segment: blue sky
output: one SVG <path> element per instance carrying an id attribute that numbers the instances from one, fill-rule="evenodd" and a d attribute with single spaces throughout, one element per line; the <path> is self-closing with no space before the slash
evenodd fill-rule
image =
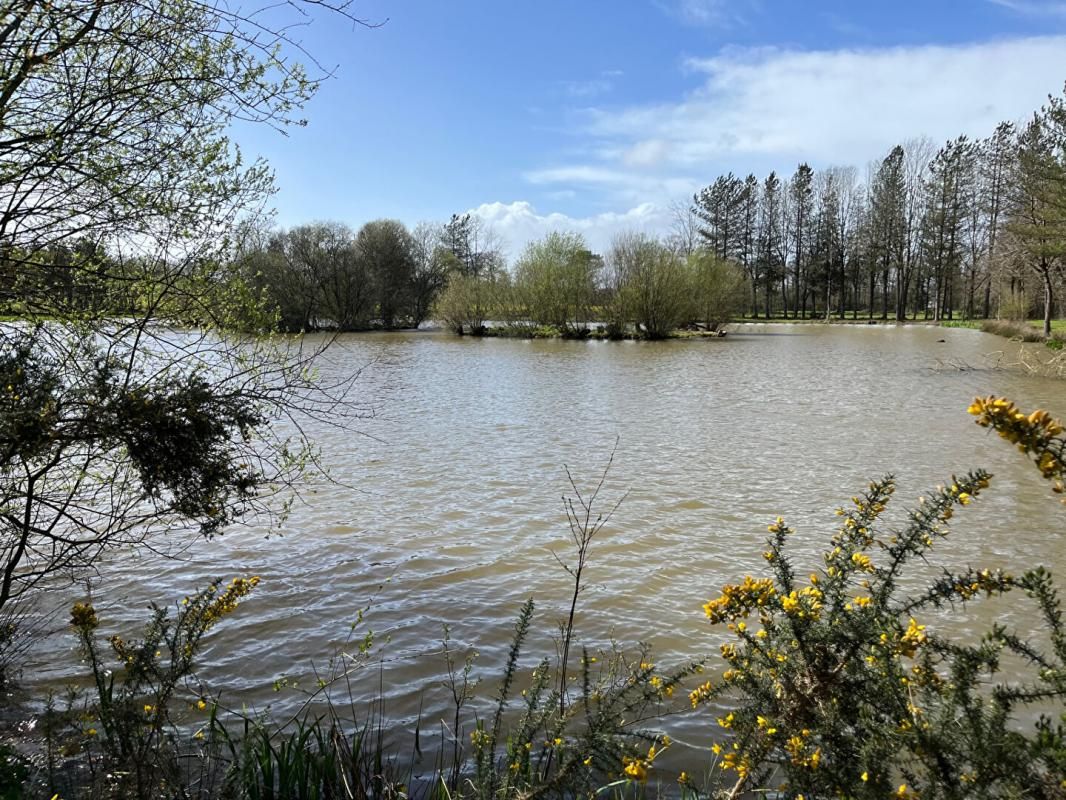
<path id="1" fill-rule="evenodd" d="M 831 0 L 552 0 L 356 0 L 355 14 L 384 25 L 371 30 L 323 17 L 296 34 L 321 63 L 336 70 L 306 109 L 309 125 L 283 137 L 266 130 L 238 132 L 246 153 L 265 156 L 276 170 L 278 223 L 285 226 L 332 218 L 357 226 L 373 218 L 394 217 L 410 224 L 472 210 L 493 225 L 514 257 L 529 240 L 555 228 L 579 230 L 599 249 L 620 229 L 666 230 L 671 206 L 726 171 L 789 174 L 801 160 L 816 166 L 853 165 L 862 173 L 894 144 L 923 134 L 938 142 L 962 133 L 983 137 L 999 120 L 1024 118 L 1066 82 L 1066 2 L 1046 0 L 942 0 L 879 2 Z"/>

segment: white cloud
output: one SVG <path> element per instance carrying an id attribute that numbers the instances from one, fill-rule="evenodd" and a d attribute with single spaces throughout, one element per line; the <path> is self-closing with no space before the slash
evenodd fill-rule
<path id="1" fill-rule="evenodd" d="M 621 166 L 577 165 L 548 168 L 527 172 L 524 176 L 529 183 L 540 186 L 553 185 L 588 188 L 606 193 L 616 199 L 625 201 L 635 205 L 644 202 L 667 200 L 682 195 L 690 195 L 702 185 L 701 181 L 691 177 L 662 174 L 626 169 L 634 160 L 626 154 L 621 154 Z"/>
<path id="2" fill-rule="evenodd" d="M 592 251 L 605 252 L 613 236 L 623 231 L 641 231 L 654 234 L 663 232 L 669 227 L 670 213 L 668 209 L 651 203 L 643 203 L 623 212 L 608 212 L 585 217 L 573 217 L 559 213 L 540 214 L 528 201 L 517 201 L 506 204 L 499 202 L 483 204 L 468 211 L 484 220 L 506 243 L 509 258 L 513 260 L 519 256 L 527 243 L 542 237 L 552 231 L 582 233 Z"/>
<path id="3" fill-rule="evenodd" d="M 703 85 L 689 96 L 673 103 L 593 112 L 589 132 L 623 152 L 623 163 L 690 169 L 713 165 L 716 161 L 754 156 L 861 165 L 906 139 L 925 134 L 938 141 L 964 133 L 977 137 L 989 134 L 999 121 L 1027 116 L 1062 85 L 1066 37 L 1043 37 L 959 46 L 932 46 L 807 52 L 771 49 L 728 51 L 716 57 L 688 60 L 687 68 L 705 77 Z"/>
<path id="4" fill-rule="evenodd" d="M 683 68 L 703 79 L 699 87 L 682 98 L 653 105 L 588 110 L 579 132 L 589 155 L 581 163 L 557 164 L 526 172 L 528 182 L 560 188 L 591 187 L 619 204 L 664 203 L 686 195 L 724 171 L 791 171 L 798 162 L 862 166 L 888 152 L 894 145 L 926 134 L 937 143 L 964 133 L 976 138 L 988 135 L 1000 121 L 1025 118 L 1062 87 L 1066 35 L 960 45 L 805 51 L 775 49 L 728 49 L 711 58 L 688 59 Z"/>
<path id="5" fill-rule="evenodd" d="M 551 200 L 551 192 L 574 192 L 603 206 L 630 210 L 577 218 L 557 214 L 541 214 L 526 202 L 485 204 L 473 212 L 494 222 L 516 253 L 526 241 L 554 228 L 584 231 L 595 247 L 603 247 L 616 231 L 626 227 L 662 232 L 670 226 L 669 202 L 688 199 L 694 191 L 726 171 L 767 173 L 771 168 L 789 174 L 801 160 L 818 167 L 839 164 L 862 168 L 897 144 L 926 134 L 938 143 L 963 133 L 975 138 L 989 135 L 1000 121 L 1024 119 L 1063 88 L 1066 35 L 947 46 L 936 45 L 825 51 L 802 51 L 772 48 L 724 50 L 714 57 L 688 60 L 684 66 L 701 84 L 686 96 L 652 105 L 587 110 L 577 130 L 586 156 L 577 161 L 550 164 L 525 172 L 525 179 Z M 1025 3 L 1029 0 L 998 0 L 1002 3 Z"/>

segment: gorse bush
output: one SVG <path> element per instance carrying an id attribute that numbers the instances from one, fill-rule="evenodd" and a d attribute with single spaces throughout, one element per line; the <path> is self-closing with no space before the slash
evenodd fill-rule
<path id="1" fill-rule="evenodd" d="M 1027 415 L 1008 400 L 992 396 L 987 398 L 977 398 L 968 410 L 978 417 L 978 425 L 996 430 L 1001 437 L 1017 446 L 1020 452 L 1031 456 L 1043 477 L 1053 482 L 1053 491 L 1057 494 L 1066 494 L 1066 442 L 1063 425 L 1041 409 Z"/>
<path id="2" fill-rule="evenodd" d="M 260 578 L 236 578 L 224 587 L 216 583 L 184 599 L 172 616 L 168 608 L 156 606 L 140 640 L 126 640 L 116 634 L 101 643 L 98 632 L 100 622 L 92 603 L 75 603 L 70 618 L 92 677 L 91 696 L 72 695 L 62 713 L 52 710 L 47 721 L 49 753 L 82 754 L 88 767 L 87 785 L 63 788 L 92 796 L 109 793 L 128 797 L 177 796 L 184 793 L 185 777 L 180 755 L 184 749 L 175 718 L 178 703 L 204 712 L 209 704 L 203 696 L 185 701 L 177 700 L 187 679 L 191 678 L 202 637 L 255 588 Z M 49 789 L 57 790 L 55 764 L 49 764 Z M 204 739 L 203 728 L 191 734 L 194 741 Z"/>
<path id="3" fill-rule="evenodd" d="M 738 640 L 721 648 L 728 666 L 718 682 L 698 686 L 690 696 L 694 707 L 712 699 L 733 708 L 717 719 L 726 739 L 714 747 L 720 769 L 733 777 L 730 797 L 744 791 L 780 791 L 784 797 L 929 798 L 1015 797 L 1066 798 L 1066 727 L 1043 714 L 1028 734 L 1019 719 L 1054 707 L 1062 712 L 1066 689 L 1066 634 L 1059 596 L 1043 566 L 1016 577 L 997 569 L 964 568 L 946 572 L 919 591 L 903 591 L 901 576 L 949 534 L 952 517 L 989 486 L 990 474 L 976 470 L 921 498 L 901 530 L 886 529 L 880 520 L 896 488 L 891 476 L 873 483 L 838 514 L 842 521 L 817 571 L 799 576 L 788 544 L 792 531 L 781 517 L 772 524 L 765 556 L 771 575 L 728 585 L 704 607 L 710 623 L 727 625 Z M 976 400 L 969 411 L 1032 457 L 1041 473 L 1062 493 L 1066 446 L 1062 427 L 1042 410 L 1026 416 L 1006 399 Z M 997 623 L 974 643 L 937 630 L 937 611 L 1012 592 L 1025 593 L 1045 630 L 1027 639 Z M 1017 675 L 1016 663 L 1029 668 Z"/>

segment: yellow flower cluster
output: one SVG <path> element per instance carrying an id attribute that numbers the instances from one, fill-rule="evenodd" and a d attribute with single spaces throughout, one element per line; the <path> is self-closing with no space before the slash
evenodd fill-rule
<path id="1" fill-rule="evenodd" d="M 791 736 L 785 743 L 784 747 L 790 758 L 791 762 L 794 766 L 800 766 L 815 769 L 819 767 L 821 759 L 821 751 L 819 747 L 811 747 L 808 742 L 809 730 L 804 729 L 799 734 Z"/>
<path id="2" fill-rule="evenodd" d="M 772 580 L 768 578 L 754 579 L 750 576 L 746 576 L 742 584 L 724 586 L 720 597 L 707 602 L 703 607 L 705 614 L 712 623 L 716 624 L 729 620 L 734 620 L 748 615 L 753 608 L 766 606 L 777 594 Z"/>
<path id="3" fill-rule="evenodd" d="M 880 638 L 880 646 L 883 652 L 898 656 L 913 657 L 919 648 L 926 643 L 928 638 L 925 632 L 926 626 L 917 623 L 914 618 L 910 618 L 907 628 L 898 638 L 887 633 L 881 633 Z M 868 655 L 865 660 L 872 665 L 876 663 L 878 659 L 876 655 Z M 878 649 L 875 645 L 872 649 L 876 653 Z M 908 678 L 903 678 L 904 683 L 908 682 Z"/>
<path id="4" fill-rule="evenodd" d="M 237 608 L 239 601 L 248 595 L 260 582 L 259 576 L 254 576 L 250 578 L 234 578 L 224 592 L 215 599 L 205 610 L 202 618 L 205 628 L 212 626 L 224 616 Z"/>
<path id="5" fill-rule="evenodd" d="M 89 603 L 84 603 L 78 602 L 73 605 L 71 613 L 71 624 L 79 630 L 86 632 L 91 631 L 97 628 L 99 624 L 94 607 Z"/>
<path id="6" fill-rule="evenodd" d="M 644 783 L 647 779 L 647 767 L 643 760 L 630 757 L 623 758 L 624 769 L 623 771 L 627 778 L 631 780 L 635 780 Z"/>
<path id="7" fill-rule="evenodd" d="M 869 485 L 869 492 L 863 497 L 856 496 L 851 498 L 855 511 L 848 511 L 843 508 L 836 509 L 836 515 L 845 518 L 838 532 L 833 538 L 834 544 L 842 544 L 846 542 L 856 542 L 867 548 L 873 543 L 873 535 L 870 527 L 884 511 L 888 501 L 895 490 L 895 484 L 889 479 L 879 482 L 874 482 Z"/>
<path id="8" fill-rule="evenodd" d="M 671 742 L 668 737 L 663 736 L 661 749 L 654 743 L 650 746 L 645 757 L 624 756 L 622 760 L 624 775 L 630 780 L 634 780 L 642 783 L 646 782 L 649 770 L 652 766 L 656 758 L 670 746 Z"/>
<path id="9" fill-rule="evenodd" d="M 816 586 L 809 586 L 798 591 L 793 590 L 787 595 L 781 597 L 781 606 L 786 614 L 803 619 L 819 620 L 823 605 L 822 601 L 824 596 L 821 590 Z"/>
<path id="10" fill-rule="evenodd" d="M 1004 438 L 1021 447 L 1026 452 L 1042 443 L 1044 444 L 1064 432 L 1063 426 L 1045 411 L 1037 410 L 1027 415 L 1016 407 L 1014 403 L 1004 398 L 990 396 L 986 398 L 976 398 L 968 408 L 968 413 L 979 417 L 977 424 L 995 429 Z"/>
<path id="11" fill-rule="evenodd" d="M 967 411 L 978 417 L 977 423 L 984 427 L 989 427 L 997 431 L 1001 437 L 1016 445 L 1021 452 L 1033 455 L 1039 470 L 1046 479 L 1055 481 L 1053 491 L 1060 494 L 1066 493 L 1066 441 L 1061 438 L 1064 431 L 1063 425 L 1043 410 L 1037 410 L 1027 415 L 1007 399 L 990 396 L 986 398 L 976 398 Z"/>
<path id="12" fill-rule="evenodd" d="M 692 707 L 695 708 L 702 702 L 706 701 L 710 697 L 713 688 L 711 682 L 707 681 L 690 692 L 689 696 L 690 698 Z"/>
<path id="13" fill-rule="evenodd" d="M 845 610 L 852 610 L 855 608 L 867 608 L 872 602 L 872 597 L 868 596 L 857 596 L 850 602 L 845 604 Z"/>
<path id="14" fill-rule="evenodd" d="M 852 554 L 851 559 L 852 563 L 860 570 L 866 572 L 874 572 L 874 567 L 870 558 L 865 553 L 857 552 Z"/>
<path id="15" fill-rule="evenodd" d="M 772 721 L 762 715 L 758 715 L 756 721 L 758 728 L 764 731 L 767 736 L 772 736 L 777 733 L 777 728 L 773 725 Z"/>
<path id="16" fill-rule="evenodd" d="M 488 745 L 491 737 L 483 728 L 477 728 L 471 732 L 470 737 L 472 746 L 476 749 L 480 749 Z"/>
<path id="17" fill-rule="evenodd" d="M 900 653 L 911 658 L 918 648 L 927 641 L 927 636 L 924 632 L 926 627 L 925 625 L 919 625 L 913 617 L 910 618 L 908 627 L 901 637 L 900 642 Z"/>
<path id="18" fill-rule="evenodd" d="M 776 534 L 781 533 L 790 533 L 791 529 L 786 526 L 783 518 L 779 516 L 776 518 L 775 522 L 769 525 L 767 529 L 770 533 Z"/>
<path id="19" fill-rule="evenodd" d="M 720 764 L 721 769 L 736 771 L 740 778 L 745 778 L 750 774 L 751 768 L 751 760 L 747 755 L 736 752 L 729 752 L 724 755 Z"/>

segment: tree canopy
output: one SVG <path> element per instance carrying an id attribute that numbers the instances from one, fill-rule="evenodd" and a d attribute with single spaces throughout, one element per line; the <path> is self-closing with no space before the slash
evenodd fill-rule
<path id="1" fill-rule="evenodd" d="M 4 375 L 0 432 L 0 607 L 55 578 L 74 579 L 107 548 L 180 528 L 214 534 L 253 509 L 306 465 L 307 441 L 286 442 L 269 424 L 280 416 L 325 412 L 337 424 L 346 417 L 330 388 L 310 383 L 306 366 L 315 355 L 290 342 L 236 336 L 232 322 L 262 313 L 260 298 L 227 271 L 239 220 L 259 215 L 272 189 L 272 175 L 264 162 L 247 163 L 226 133 L 235 121 L 281 128 L 300 123 L 299 111 L 326 73 L 300 66 L 301 49 L 286 34 L 291 22 L 322 11 L 351 17 L 348 2 L 300 2 L 236 7 L 221 0 L 0 0 L 0 300 L 17 319 L 0 327 L 0 371 Z"/>

